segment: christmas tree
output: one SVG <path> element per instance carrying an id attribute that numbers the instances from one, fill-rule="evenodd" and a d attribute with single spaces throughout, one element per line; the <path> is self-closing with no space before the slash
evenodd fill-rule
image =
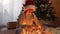
<path id="1" fill-rule="evenodd" d="M 56 20 L 56 15 L 55 11 L 54 11 L 52 6 L 50 5 L 53 4 L 48 1 L 50 0 L 35 0 L 35 5 L 37 8 L 36 7 L 36 12 L 35 13 L 38 19 L 40 20 L 40 19 L 44 20 L 48 20 L 51 21 L 49 20 L 53 21 Z"/>

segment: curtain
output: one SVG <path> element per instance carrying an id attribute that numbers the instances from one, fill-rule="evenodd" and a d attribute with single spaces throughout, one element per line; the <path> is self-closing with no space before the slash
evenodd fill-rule
<path id="1" fill-rule="evenodd" d="M 0 25 L 4 25 L 4 26 L 7 26 L 7 24 L 8 22 L 14 22 L 14 21 L 17 21 L 19 15 L 21 10 L 22 10 L 22 8 L 25 1 L 24 0 L 3 0 L 2 3 L 0 3 L 1 6 L 0 6 Z M 0 2 L 1 2 L 1 1 Z M 2 7 L 1 7 L 2 6 Z"/>

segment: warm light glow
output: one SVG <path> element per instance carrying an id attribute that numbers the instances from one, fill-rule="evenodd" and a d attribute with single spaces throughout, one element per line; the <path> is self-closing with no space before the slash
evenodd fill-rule
<path id="1" fill-rule="evenodd" d="M 22 28 L 22 30 L 21 34 L 52 34 L 52 32 L 49 32 L 43 31 L 39 28 L 35 26 L 30 26 L 32 27 L 28 27 Z"/>
<path id="2" fill-rule="evenodd" d="M 37 18 L 35 14 L 33 14 L 33 16 L 32 16 L 32 12 L 34 12 L 34 10 L 35 8 L 25 8 L 25 11 L 27 11 L 28 12 L 21 16 L 21 17 L 23 17 L 23 18 L 21 18 L 21 19 L 19 23 L 21 23 L 21 25 L 23 25 L 22 30 L 20 34 L 52 34 L 51 32 L 47 32 L 44 30 L 44 27 L 40 23 Z M 27 15 L 28 13 L 31 13 L 31 14 Z M 34 21 L 35 24 L 33 24 L 33 21 Z M 30 18 L 28 18 L 29 16 Z M 32 18 L 32 17 L 34 17 L 34 18 Z M 24 17 L 24 16 L 26 16 Z M 26 14 L 26 15 L 25 15 Z M 31 17 L 30 16 L 31 16 Z M 32 18 L 32 19 L 31 18 Z M 33 20 L 32 20 L 33 19 Z"/>

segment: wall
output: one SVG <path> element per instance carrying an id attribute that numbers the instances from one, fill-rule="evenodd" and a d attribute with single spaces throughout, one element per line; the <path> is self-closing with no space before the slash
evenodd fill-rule
<path id="1" fill-rule="evenodd" d="M 56 25 L 60 26 L 59 23 L 60 25 L 60 0 L 51 0 L 52 2 L 52 6 L 53 4 L 54 9 L 56 12 L 57 20 L 53 23 Z"/>

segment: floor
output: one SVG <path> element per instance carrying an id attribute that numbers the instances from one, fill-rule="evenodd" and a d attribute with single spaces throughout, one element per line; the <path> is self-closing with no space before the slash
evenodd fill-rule
<path id="1" fill-rule="evenodd" d="M 51 32 L 54 34 L 60 34 L 60 27 L 52 28 L 53 27 L 48 27 L 47 26 L 46 31 Z M 1 32 L 0 30 L 0 34 L 16 34 L 16 29 L 10 30 L 5 30 L 6 28 L 5 29 L 3 28 Z M 3 32 L 3 30 L 4 30 L 4 31 Z"/>
<path id="2" fill-rule="evenodd" d="M 1 31 L 0 34 L 15 34 L 16 30 L 15 29 L 13 30 L 9 30 Z"/>

